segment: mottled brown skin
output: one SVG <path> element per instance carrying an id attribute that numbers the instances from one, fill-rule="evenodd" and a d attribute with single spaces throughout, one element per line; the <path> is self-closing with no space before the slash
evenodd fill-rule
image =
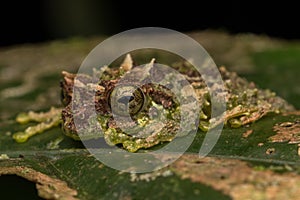
<path id="1" fill-rule="evenodd" d="M 73 114 L 71 101 L 72 101 L 74 82 L 75 75 L 65 72 L 63 72 L 64 78 L 61 83 L 62 93 L 62 101 L 65 106 L 62 111 L 63 129 L 67 135 L 71 136 L 77 139 L 76 134 L 77 136 L 78 128 L 82 128 L 74 125 Z M 101 89 L 94 92 L 96 97 L 94 103 L 96 111 L 98 115 L 107 116 L 111 117 L 107 122 L 107 126 L 113 128 L 117 128 L 116 124 L 112 118 L 111 115 L 110 99 L 110 95 L 117 83 L 119 78 L 112 80 L 101 80 L 98 84 Z M 144 94 L 148 96 L 156 103 L 162 105 L 165 109 L 169 109 L 173 106 L 174 108 L 174 103 L 171 95 L 167 93 L 163 92 L 162 87 L 160 90 L 154 89 L 160 86 L 155 86 L 150 83 L 145 85 L 140 88 Z M 75 78 L 83 83 L 88 83 L 89 79 L 84 75 L 79 74 Z M 136 120 L 137 113 L 133 113 L 132 118 Z M 86 116 L 91 115 L 87 109 L 85 112 Z M 102 88 L 106 88 L 103 91 Z"/>

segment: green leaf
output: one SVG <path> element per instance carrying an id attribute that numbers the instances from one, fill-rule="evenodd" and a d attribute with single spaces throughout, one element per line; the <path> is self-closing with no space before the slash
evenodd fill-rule
<path id="1" fill-rule="evenodd" d="M 295 121 L 298 115 L 269 115 L 246 127 L 234 129 L 224 128 L 217 143 L 207 158 L 202 159 L 197 156 L 206 133 L 199 131 L 194 141 L 184 156 L 169 166 L 158 171 L 145 174 L 134 174 L 122 173 L 103 164 L 88 153 L 81 142 L 75 141 L 63 135 L 59 127 L 55 128 L 31 138 L 28 142 L 21 144 L 15 143 L 12 139 L 11 134 L 25 129 L 28 125 L 17 124 L 14 119 L 18 113 L 30 110 L 41 111 L 60 104 L 60 93 L 59 84 L 61 70 L 75 71 L 86 54 L 102 39 L 98 38 L 89 40 L 81 39 L 60 41 L 34 46 L 17 47 L 12 50 L 2 50 L 0 57 L 1 82 L 0 91 L 1 96 L 0 103 L 1 114 L 0 131 L 0 175 L 9 174 L 15 174 L 37 183 L 39 195 L 45 198 L 51 197 L 56 198 L 103 199 L 241 199 L 245 198 L 266 199 L 272 195 L 269 191 L 273 189 L 282 195 L 288 195 L 289 199 L 296 199 L 300 186 L 298 144 L 278 143 L 269 142 L 269 137 L 275 134 L 273 127 L 276 123 Z M 218 65 L 225 64 L 232 69 L 244 62 L 246 67 L 238 70 L 245 77 L 256 82 L 261 88 L 271 88 L 299 108 L 298 82 L 300 49 L 299 43 L 285 43 L 277 41 L 271 41 L 262 37 L 235 37 L 219 33 L 204 32 L 193 36 L 201 42 L 203 36 L 212 36 L 207 40 L 203 41 L 204 45 L 214 58 Z M 168 60 L 172 58 L 149 53 L 149 56 Z M 227 39 L 220 43 L 214 42 L 221 36 L 225 35 Z M 248 137 L 243 137 L 244 132 L 254 130 Z M 285 182 L 286 179 L 292 180 L 291 185 Z M 14 58 L 17 54 L 20 61 L 16 62 Z M 257 41 L 264 45 L 255 47 Z M 38 58 L 34 56 L 37 52 L 41 55 Z M 240 170 L 241 174 L 235 173 Z M 229 45 L 233 43 L 239 45 Z M 174 142 L 182 139 L 178 138 Z"/>

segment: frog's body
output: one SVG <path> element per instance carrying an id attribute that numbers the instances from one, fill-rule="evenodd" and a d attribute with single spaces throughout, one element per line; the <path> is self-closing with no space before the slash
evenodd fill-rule
<path id="1" fill-rule="evenodd" d="M 74 123 L 74 115 L 81 115 L 88 120 L 92 115 L 89 110 L 82 111 L 82 113 L 72 110 L 73 90 L 74 85 L 82 87 L 88 87 L 92 88 L 95 95 L 94 105 L 97 113 L 97 120 L 100 124 L 102 130 L 100 136 L 104 137 L 107 143 L 113 145 L 121 143 L 126 150 L 134 152 L 141 148 L 148 148 L 162 142 L 169 141 L 174 139 L 179 128 L 178 124 L 180 120 L 180 106 L 177 100 L 173 97 L 173 93 L 164 86 L 148 83 L 135 90 L 130 96 L 126 94 L 127 90 L 133 90 L 126 84 L 120 88 L 115 87 L 125 75 L 130 74 L 133 67 L 131 57 L 128 55 L 119 69 L 104 68 L 100 81 L 93 85 L 91 76 L 80 74 L 75 75 L 67 72 L 63 72 L 64 79 L 62 83 L 62 102 L 65 107 L 63 109 L 57 108 L 53 108 L 47 113 L 36 114 L 31 112 L 26 115 L 21 115 L 16 119 L 20 122 L 26 122 L 31 120 L 41 122 L 36 127 L 14 135 L 14 139 L 18 142 L 23 142 L 36 133 L 43 131 L 61 123 L 64 131 L 66 135 L 76 139 L 84 138 L 78 136 L 78 129 L 86 131 L 87 139 L 92 137 L 92 132 L 97 130 L 97 126 L 93 127 L 90 122 L 88 126 Z M 234 73 L 228 72 L 224 67 L 220 67 L 220 73 L 224 82 L 224 87 L 226 91 L 225 95 L 227 110 L 224 116 L 224 121 L 226 125 L 234 128 L 254 122 L 269 113 L 278 113 L 293 110 L 292 106 L 269 90 L 261 90 L 257 88 L 254 83 L 250 83 L 244 79 L 239 77 Z M 209 95 L 209 92 L 202 78 L 192 70 L 185 70 L 191 66 L 186 62 L 173 65 L 176 70 L 184 73 L 185 78 L 193 88 L 200 106 L 199 121 L 199 128 L 204 131 L 207 131 L 209 124 L 214 123 L 216 119 L 211 119 L 210 114 L 211 107 Z M 111 109 L 112 105 L 117 106 L 117 115 L 121 116 L 128 111 L 132 121 L 127 123 L 116 123 Z M 126 131 L 133 132 L 137 129 L 141 129 L 150 123 L 155 124 L 149 129 L 153 130 L 147 133 L 137 130 L 136 133 L 126 133 Z M 122 97 L 114 101 L 111 95 L 121 96 Z M 160 110 L 165 110 L 162 114 L 156 113 Z M 127 104 L 127 110 L 122 109 Z M 154 62 L 151 63 L 153 69 Z M 161 115 L 168 116 L 167 118 Z M 158 129 L 157 131 L 151 129 Z"/>

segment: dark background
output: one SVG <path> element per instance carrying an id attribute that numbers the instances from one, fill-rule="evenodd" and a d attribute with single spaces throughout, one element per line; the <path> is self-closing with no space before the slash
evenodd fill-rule
<path id="1" fill-rule="evenodd" d="M 238 2 L 226 1 L 199 1 L 197 5 L 195 1 L 142 1 L 134 2 L 130 1 L 76 0 L 50 0 L 28 1 L 19 1 L 13 0 L 0 5 L 0 18 L 1 26 L 0 37 L 0 46 L 7 46 L 25 43 L 35 43 L 57 39 L 79 36 L 90 36 L 104 34 L 108 36 L 133 28 L 148 26 L 155 26 L 168 28 L 183 32 L 211 29 L 223 30 L 232 33 L 251 33 L 262 34 L 285 39 L 300 39 L 299 23 L 300 15 L 298 6 L 287 1 L 281 2 L 261 3 L 256 3 L 252 1 L 242 1 Z"/>

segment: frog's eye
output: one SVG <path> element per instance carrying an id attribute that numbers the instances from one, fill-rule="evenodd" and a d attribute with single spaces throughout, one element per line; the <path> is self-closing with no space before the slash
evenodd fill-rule
<path id="1" fill-rule="evenodd" d="M 119 115 L 123 116 L 134 115 L 136 114 L 144 108 L 145 102 L 145 96 L 141 89 L 133 86 L 116 86 L 110 94 L 109 99 L 110 106 L 112 110 L 113 113 Z"/>
<path id="2" fill-rule="evenodd" d="M 127 104 L 131 102 L 133 99 L 134 101 L 134 96 L 123 96 L 117 100 L 119 104 L 120 103 Z"/>

